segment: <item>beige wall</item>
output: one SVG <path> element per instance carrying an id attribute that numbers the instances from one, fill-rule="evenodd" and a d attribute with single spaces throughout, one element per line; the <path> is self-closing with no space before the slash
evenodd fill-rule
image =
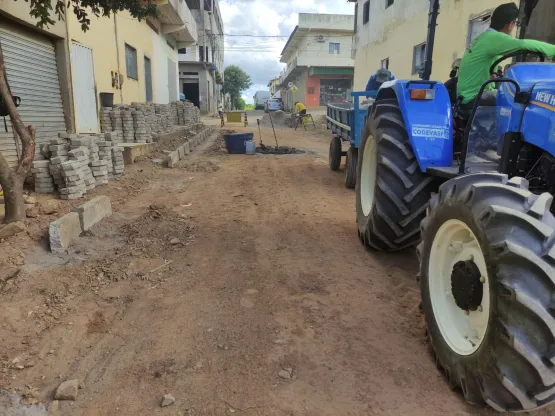
<path id="1" fill-rule="evenodd" d="M 28 26 L 33 27 L 34 30 L 40 31 L 50 36 L 61 38 L 66 38 L 66 29 L 64 21 L 58 21 L 55 15 L 53 13 L 53 20 L 55 20 L 55 24 L 43 29 L 37 29 L 36 24 L 37 20 L 30 16 L 29 11 L 29 3 L 24 1 L 4 0 L 0 0 L 0 14 L 4 15 L 10 19 Z"/>
<path id="2" fill-rule="evenodd" d="M 408 3 L 406 8 L 402 5 L 409 0 L 401 0 L 382 13 L 387 13 L 385 22 L 380 23 L 379 16 L 373 16 L 369 28 L 362 28 L 361 33 L 357 33 L 357 50 L 355 58 L 355 68 L 354 91 L 363 90 L 371 73 L 375 71 L 380 67 L 382 59 L 389 57 L 390 61 L 390 69 L 398 79 L 409 79 L 419 77 L 412 74 L 413 55 L 414 47 L 426 41 L 427 31 L 428 9 L 421 0 Z M 469 29 L 469 20 L 473 17 L 506 2 L 506 0 L 442 0 L 434 48 L 432 78 L 443 81 L 447 79 L 453 62 L 457 58 L 462 57 L 466 48 Z M 361 23 L 360 18 L 363 2 L 359 2 L 359 28 Z M 365 40 L 372 39 L 370 43 L 364 44 Z"/>
<path id="3" fill-rule="evenodd" d="M 94 69 L 97 94 L 101 92 L 114 92 L 114 102 L 128 104 L 132 102 L 145 101 L 144 60 L 145 55 L 152 60 L 153 56 L 152 30 L 144 21 L 140 22 L 132 18 L 128 12 L 122 12 L 117 14 L 114 22 L 114 17 L 92 17 L 90 28 L 86 33 L 82 31 L 78 22 L 74 16 L 68 19 L 69 36 L 72 41 L 76 41 L 93 50 Z M 137 80 L 127 77 L 125 59 L 125 43 L 137 50 L 137 60 L 138 76 Z M 123 84 L 121 90 L 112 86 L 112 72 L 117 72 L 123 75 Z M 116 50 L 116 27 L 118 41 Z M 119 70 L 118 67 L 118 51 L 119 53 Z"/>

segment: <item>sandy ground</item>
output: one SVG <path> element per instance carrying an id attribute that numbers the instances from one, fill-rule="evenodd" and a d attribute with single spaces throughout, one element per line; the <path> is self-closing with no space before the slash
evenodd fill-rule
<path id="1" fill-rule="evenodd" d="M 309 150 L 305 155 L 273 156 L 232 156 L 225 154 L 217 134 L 177 169 L 155 168 L 146 160 L 129 169 L 124 179 L 95 192 L 109 194 L 114 200 L 114 215 L 83 236 L 67 255 L 55 256 L 44 250 L 44 219 L 27 236 L 0 244 L 1 271 L 12 270 L 16 275 L 0 281 L 1 388 L 49 405 L 60 381 L 78 378 L 83 385 L 76 402 L 60 402 L 59 415 L 357 415 L 488 415 L 490 410 L 465 405 L 459 393 L 451 391 L 431 360 L 424 338 L 423 320 L 418 310 L 419 296 L 414 280 L 417 265 L 413 251 L 392 255 L 367 252 L 357 240 L 353 192 L 342 187 L 342 174 L 330 172 L 327 166 L 328 132 L 294 130 L 277 130 L 279 143 Z M 177 400 L 171 407 L 161 408 L 159 400 L 168 392 Z M 8 414 L 6 397 L 0 396 L 0 414 Z M 272 142 L 272 129 L 263 129 L 264 143 Z M 240 131 L 259 129 L 225 126 Z M 43 415 L 38 405 L 35 413 L 11 413 Z"/>

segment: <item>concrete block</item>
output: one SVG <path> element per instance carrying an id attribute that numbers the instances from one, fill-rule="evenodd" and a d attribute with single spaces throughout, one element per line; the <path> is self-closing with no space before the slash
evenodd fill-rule
<path id="1" fill-rule="evenodd" d="M 112 215 L 112 209 L 109 197 L 103 195 L 94 198 L 81 206 L 74 209 L 74 211 L 78 214 L 82 230 L 85 231 L 89 230 L 92 226 L 99 222 L 103 219 Z"/>
<path id="2" fill-rule="evenodd" d="M 50 248 L 53 253 L 64 253 L 75 239 L 79 237 L 82 231 L 78 213 L 72 212 L 63 216 L 50 224 L 49 229 Z"/>
<path id="3" fill-rule="evenodd" d="M 179 161 L 179 152 L 177 151 L 173 151 L 173 152 L 166 156 L 167 165 L 169 168 L 173 168 Z"/>
<path id="4" fill-rule="evenodd" d="M 189 154 L 191 151 L 189 141 L 186 141 L 184 145 L 183 144 L 185 155 Z"/>
<path id="5" fill-rule="evenodd" d="M 185 156 L 185 148 L 183 144 L 182 146 L 181 146 L 177 149 L 179 157 L 180 160 L 184 158 Z"/>

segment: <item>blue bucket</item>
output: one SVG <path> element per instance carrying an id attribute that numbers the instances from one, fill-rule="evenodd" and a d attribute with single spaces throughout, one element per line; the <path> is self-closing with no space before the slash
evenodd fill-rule
<path id="1" fill-rule="evenodd" d="M 246 154 L 246 142 L 253 140 L 255 134 L 251 133 L 235 133 L 233 134 L 225 134 L 224 137 L 225 144 L 229 154 Z"/>

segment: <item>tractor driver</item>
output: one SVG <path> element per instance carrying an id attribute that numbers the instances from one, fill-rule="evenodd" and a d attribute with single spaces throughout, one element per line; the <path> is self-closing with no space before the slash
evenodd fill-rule
<path id="1" fill-rule="evenodd" d="M 542 53 L 550 59 L 555 55 L 555 45 L 533 40 L 514 39 L 511 35 L 516 25 L 519 14 L 519 7 L 513 2 L 501 5 L 495 9 L 492 15 L 490 28 L 471 43 L 465 53 L 460 64 L 457 88 L 457 97 L 462 97 L 462 107 L 467 109 L 472 107 L 482 85 L 486 81 L 491 77 L 489 71 L 492 64 L 501 57 L 507 54 L 521 50 Z M 481 98 L 481 105 L 495 105 L 496 101 L 495 85 L 491 82 Z"/>

